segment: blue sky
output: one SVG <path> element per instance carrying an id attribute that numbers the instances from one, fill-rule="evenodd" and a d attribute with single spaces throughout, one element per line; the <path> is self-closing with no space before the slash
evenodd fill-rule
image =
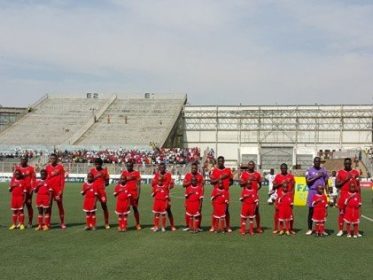
<path id="1" fill-rule="evenodd" d="M 148 1 L 143 0 L 79 1 L 0 1 L 0 104 L 24 106 L 31 103 L 46 93 L 82 95 L 86 92 L 113 93 L 132 93 L 157 92 L 188 93 L 190 104 L 296 104 L 373 103 L 373 1 L 321 0 L 307 1 L 300 0 L 254 1 L 234 0 L 228 1 L 210 0 L 200 1 L 194 0 L 184 1 L 170 0 Z"/>

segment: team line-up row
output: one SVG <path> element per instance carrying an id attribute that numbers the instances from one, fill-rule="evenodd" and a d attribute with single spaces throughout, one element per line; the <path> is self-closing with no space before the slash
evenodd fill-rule
<path id="1" fill-rule="evenodd" d="M 40 173 L 40 179 L 36 179 L 35 168 L 29 165 L 26 157 L 22 158 L 20 164 L 16 166 L 13 177 L 10 183 L 12 219 L 12 224 L 9 229 L 25 229 L 24 205 L 28 211 L 28 226 L 32 228 L 33 220 L 32 195 L 36 192 L 36 205 L 38 209 L 38 223 L 36 231 L 50 229 L 52 204 L 56 200 L 62 229 L 66 228 L 64 218 L 63 195 L 65 183 L 65 173 L 63 165 L 59 163 L 57 155 L 51 154 L 50 162 Z M 339 228 L 338 237 L 343 235 L 344 223 L 347 227 L 347 237 L 361 237 L 359 230 L 361 201 L 359 181 L 359 172 L 351 168 L 351 159 L 345 159 L 345 167 L 337 173 L 336 184 L 339 194 L 338 205 L 339 211 L 338 222 Z M 308 204 L 309 210 L 307 235 L 328 236 L 325 230 L 328 202 L 328 173 L 321 165 L 320 158 L 315 158 L 314 165 L 307 170 L 306 177 L 309 190 L 308 197 Z M 270 198 L 274 205 L 274 226 L 273 233 L 283 235 L 295 235 L 293 206 L 295 182 L 294 176 L 288 172 L 287 164 L 282 164 L 280 173 L 273 176 Z M 217 165 L 210 171 L 210 182 L 213 188 L 210 198 L 213 210 L 211 217 L 211 232 L 231 232 L 229 207 L 230 195 L 229 189 L 233 182 L 233 175 L 231 169 L 224 166 L 224 157 L 219 157 Z M 109 229 L 109 215 L 106 190 L 110 179 L 107 169 L 103 167 L 103 162 L 99 157 L 95 162 L 95 167 L 89 170 L 86 182 L 82 184 L 83 210 L 86 214 L 86 230 L 96 230 L 96 203 L 100 203 L 104 212 L 105 228 Z M 253 235 L 262 232 L 259 208 L 259 199 L 258 192 L 261 187 L 262 178 L 260 173 L 255 170 L 255 163 L 250 161 L 247 169 L 241 173 L 239 182 L 242 188 L 240 199 L 242 205 L 241 212 L 240 233 Z M 133 163 L 129 162 L 114 189 L 114 195 L 116 199 L 116 207 L 115 212 L 118 217 L 118 231 L 127 231 L 128 217 L 132 206 L 136 223 L 136 229 L 141 231 L 140 214 L 138 208 L 141 186 L 141 174 L 133 168 Z M 160 163 L 152 181 L 153 211 L 154 215 L 152 228 L 153 232 L 166 230 L 166 216 L 168 216 L 172 232 L 176 230 L 171 209 L 171 198 L 170 193 L 174 185 L 171 173 L 166 171 L 166 164 Z M 191 172 L 186 174 L 183 183 L 185 190 L 185 220 L 186 226 L 184 230 L 196 233 L 201 231 L 202 205 L 204 194 L 204 178 L 198 170 L 198 164 L 194 163 L 191 168 Z"/>

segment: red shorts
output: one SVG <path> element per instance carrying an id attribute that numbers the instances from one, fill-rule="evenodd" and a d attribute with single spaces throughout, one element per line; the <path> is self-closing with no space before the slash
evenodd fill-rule
<path id="1" fill-rule="evenodd" d="M 50 196 L 48 195 L 37 195 L 36 200 L 36 206 L 39 208 L 49 208 L 50 206 Z"/>
<path id="2" fill-rule="evenodd" d="M 213 205 L 213 217 L 218 219 L 222 218 L 224 218 L 226 217 L 227 205 L 225 204 L 220 204 L 218 205 Z"/>
<path id="3" fill-rule="evenodd" d="M 137 208 L 139 204 L 139 194 L 135 191 L 131 191 L 130 204 L 132 207 L 136 207 Z"/>
<path id="4" fill-rule="evenodd" d="M 313 222 L 318 223 L 322 223 L 326 221 L 326 213 L 327 213 L 325 208 L 321 209 L 314 209 L 312 220 Z"/>
<path id="5" fill-rule="evenodd" d="M 53 190 L 53 198 L 56 202 L 58 200 L 57 198 L 59 197 L 61 201 L 63 196 L 63 192 L 62 188 L 58 187 L 54 187 L 52 188 Z"/>
<path id="6" fill-rule="evenodd" d="M 11 210 L 23 210 L 24 200 L 23 196 L 12 196 L 11 201 Z"/>
<path id="7" fill-rule="evenodd" d="M 360 222 L 360 209 L 353 208 L 347 207 L 346 206 L 346 210 L 344 216 L 344 221 L 349 224 L 359 224 Z"/>
<path id="8" fill-rule="evenodd" d="M 168 200 L 154 200 L 153 209 L 153 213 L 158 214 L 166 214 L 168 207 L 169 207 Z"/>
<path id="9" fill-rule="evenodd" d="M 83 211 L 86 212 L 93 212 L 97 211 L 96 206 L 96 198 L 88 197 L 87 199 L 85 196 L 83 203 Z"/>
<path id="10" fill-rule="evenodd" d="M 117 201 L 115 213 L 118 215 L 126 215 L 130 214 L 130 205 L 129 201 Z"/>
<path id="11" fill-rule="evenodd" d="M 103 189 L 98 189 L 97 192 L 97 200 L 102 203 L 107 203 L 107 196 L 106 191 L 103 187 Z"/>
<path id="12" fill-rule="evenodd" d="M 200 210 L 200 201 L 188 201 L 185 203 L 186 211 L 186 215 L 193 217 L 197 217 L 201 215 Z"/>
<path id="13" fill-rule="evenodd" d="M 290 207 L 282 208 L 280 206 L 279 211 L 279 218 L 278 220 L 282 222 L 289 221 L 293 220 L 293 212 L 291 208 Z"/>
<path id="14" fill-rule="evenodd" d="M 248 218 L 252 219 L 256 217 L 256 211 L 257 205 L 255 204 L 243 204 L 241 210 L 241 218 L 247 219 Z"/>

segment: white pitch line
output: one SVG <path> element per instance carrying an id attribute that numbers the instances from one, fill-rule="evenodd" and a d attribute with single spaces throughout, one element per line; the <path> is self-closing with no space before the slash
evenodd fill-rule
<path id="1" fill-rule="evenodd" d="M 373 222 L 373 219 L 366 216 L 362 215 L 363 218 L 369 221 Z"/>

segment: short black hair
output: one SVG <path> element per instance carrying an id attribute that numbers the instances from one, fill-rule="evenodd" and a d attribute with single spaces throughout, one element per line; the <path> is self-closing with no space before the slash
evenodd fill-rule
<path id="1" fill-rule="evenodd" d="M 347 161 L 352 161 L 352 159 L 350 158 L 346 158 L 344 159 L 345 163 Z"/>
<path id="2" fill-rule="evenodd" d="M 198 166 L 198 163 L 196 162 L 194 162 L 190 165 L 195 166 L 199 167 Z"/>
<path id="3" fill-rule="evenodd" d="M 226 159 L 222 156 L 220 156 L 216 159 L 219 160 L 221 159 L 224 160 Z"/>
<path id="4" fill-rule="evenodd" d="M 284 167 L 288 168 L 288 165 L 286 163 L 282 163 L 280 167 Z"/>
<path id="5" fill-rule="evenodd" d="M 103 164 L 103 160 L 100 158 L 96 158 L 94 162 L 96 163 L 94 164 L 101 164 L 102 165 Z"/>
<path id="6" fill-rule="evenodd" d="M 58 157 L 56 153 L 52 153 L 51 155 L 50 153 L 50 157 Z"/>

